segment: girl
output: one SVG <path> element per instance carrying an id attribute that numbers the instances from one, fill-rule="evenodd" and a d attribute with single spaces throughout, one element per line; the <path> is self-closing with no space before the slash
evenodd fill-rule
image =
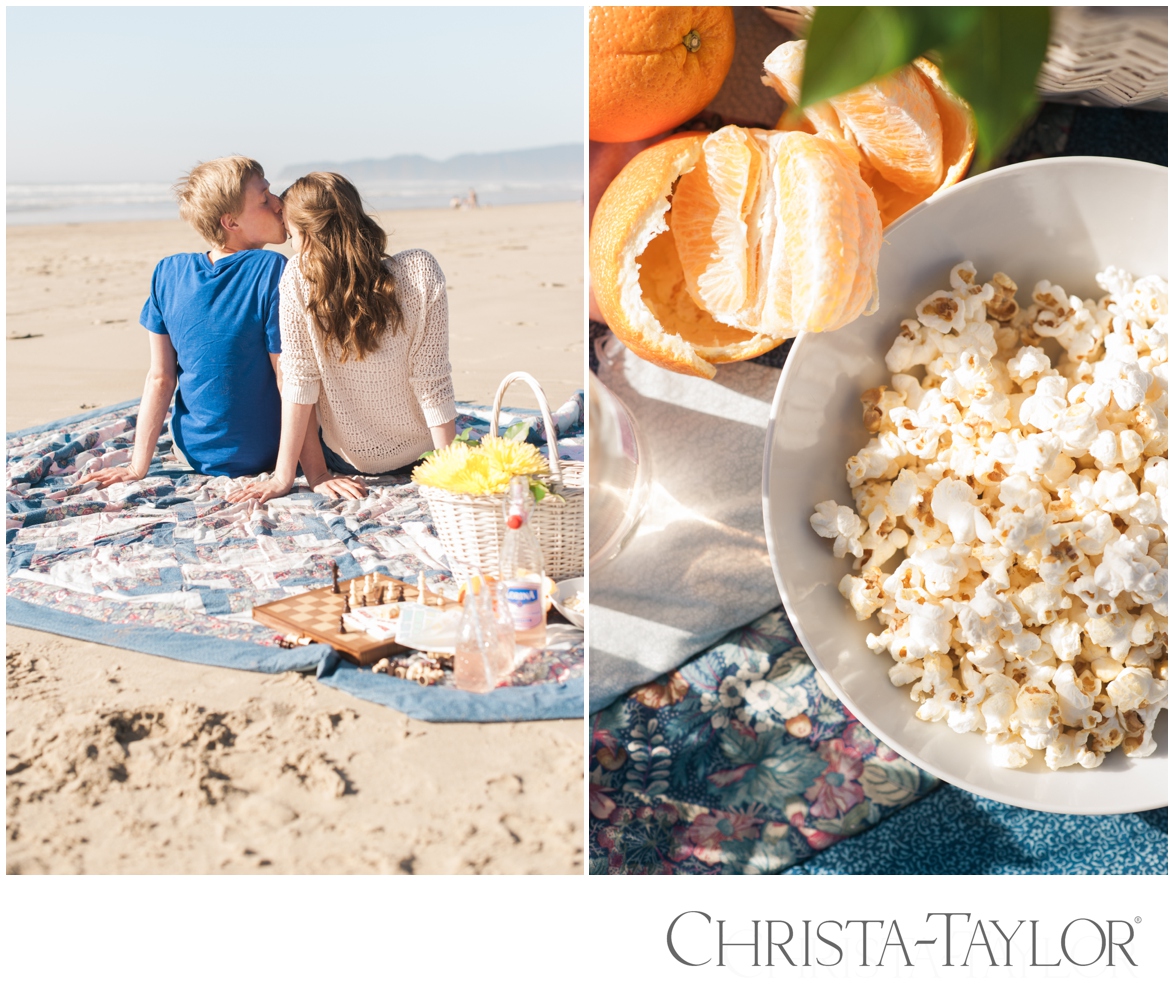
<path id="1" fill-rule="evenodd" d="M 255 498 L 263 502 L 291 491 L 299 462 L 313 491 L 355 500 L 367 494 L 361 475 L 408 475 L 422 453 L 451 443 L 455 433 L 455 408 L 448 352 L 447 298 L 444 276 L 435 259 L 422 249 L 385 256 L 386 233 L 363 209 L 357 189 L 339 174 L 315 172 L 298 179 L 283 195 L 283 210 L 295 253 L 280 280 L 282 426 L 278 460 L 271 479 L 251 481 L 226 497 L 234 502 Z"/>

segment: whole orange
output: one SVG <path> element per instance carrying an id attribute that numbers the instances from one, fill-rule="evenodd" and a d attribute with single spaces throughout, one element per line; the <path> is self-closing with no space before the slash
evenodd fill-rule
<path id="1" fill-rule="evenodd" d="M 615 6 L 589 9 L 590 139 L 599 141 L 616 142 L 639 140 L 659 134 L 693 117 L 715 97 L 728 72 L 734 55 L 735 35 L 733 11 L 728 7 Z"/>

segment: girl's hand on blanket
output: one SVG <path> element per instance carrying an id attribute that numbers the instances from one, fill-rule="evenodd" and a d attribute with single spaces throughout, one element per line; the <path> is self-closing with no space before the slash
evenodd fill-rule
<path id="1" fill-rule="evenodd" d="M 367 488 L 364 481 L 359 477 L 334 474 L 329 474 L 326 478 L 316 483 L 311 484 L 314 492 L 331 498 L 357 500 L 365 498 L 367 494 Z"/>
<path id="2" fill-rule="evenodd" d="M 272 499 L 282 497 L 289 493 L 293 486 L 293 482 L 284 482 L 275 477 L 263 481 L 253 480 L 229 492 L 225 496 L 226 501 L 234 503 L 254 499 L 264 503 Z"/>
<path id="3" fill-rule="evenodd" d="M 73 484 L 78 486 L 98 481 L 97 489 L 103 489 L 114 484 L 142 479 L 144 476 L 130 467 L 118 466 L 102 469 L 79 476 Z"/>

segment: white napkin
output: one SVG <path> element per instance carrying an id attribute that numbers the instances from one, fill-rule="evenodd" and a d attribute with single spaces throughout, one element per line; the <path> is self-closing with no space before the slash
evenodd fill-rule
<path id="1" fill-rule="evenodd" d="M 624 693 L 676 667 L 726 634 L 780 604 L 767 550 L 762 513 L 761 488 L 765 430 L 780 371 L 748 362 L 721 366 L 712 381 L 667 372 L 622 349 L 612 362 L 602 358 L 598 376 L 631 411 L 651 456 L 653 477 L 649 504 L 638 531 L 618 558 L 590 573 L 590 710 L 597 711 Z M 609 352 L 620 347 L 612 340 Z"/>

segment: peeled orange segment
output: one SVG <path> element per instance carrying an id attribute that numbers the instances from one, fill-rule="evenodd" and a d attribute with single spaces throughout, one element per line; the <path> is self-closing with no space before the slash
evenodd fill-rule
<path id="1" fill-rule="evenodd" d="M 914 68 L 908 67 L 871 82 L 805 110 L 803 114 L 814 132 L 847 140 L 856 145 L 875 170 L 898 187 L 927 197 L 939 186 L 942 176 L 942 128 L 937 109 L 928 85 Z M 806 41 L 793 41 L 779 46 L 764 61 L 765 83 L 772 86 L 794 107 L 799 101 Z"/>
<path id="2" fill-rule="evenodd" d="M 694 303 L 688 292 L 667 217 L 674 186 L 681 175 L 693 169 L 701 158 L 705 134 L 691 133 L 674 136 L 637 154 L 611 183 L 599 201 L 592 223 L 590 241 L 591 287 L 608 326 L 624 344 L 646 360 L 673 371 L 710 378 L 716 374 L 715 363 L 753 358 L 778 345 L 780 340 L 720 324 Z"/>
<path id="3" fill-rule="evenodd" d="M 942 179 L 942 127 L 935 103 L 927 85 L 915 69 L 908 67 L 829 100 L 846 128 L 851 131 L 864 155 L 881 175 L 901 188 L 927 197 L 937 189 Z"/>
<path id="4" fill-rule="evenodd" d="M 682 263 L 686 287 L 696 304 L 727 324 L 735 323 L 742 312 L 757 299 L 757 264 L 755 255 L 759 229 L 752 210 L 758 196 L 763 154 L 750 131 L 728 126 L 706 138 L 702 155 L 695 168 L 681 177 L 674 193 L 670 224 Z"/>
<path id="5" fill-rule="evenodd" d="M 871 195 L 852 163 L 831 143 L 819 137 L 800 133 L 779 134 L 774 142 L 779 237 L 783 243 L 790 290 L 790 298 L 769 297 L 761 326 L 764 331 L 786 329 L 792 333 L 834 330 L 863 314 L 873 293 L 872 286 L 879 257 L 880 217 Z"/>
<path id="6" fill-rule="evenodd" d="M 912 66 L 799 112 L 790 107 L 775 125 L 781 130 L 801 130 L 844 142 L 857 157 L 862 178 L 874 191 L 884 226 L 917 204 L 964 177 L 973 154 L 976 134 L 973 114 L 967 104 L 948 89 L 934 64 L 918 58 Z M 775 89 L 793 107 L 798 104 L 806 42 L 796 41 L 781 45 L 764 60 L 764 83 Z"/>
<path id="7" fill-rule="evenodd" d="M 705 139 L 701 162 L 679 181 L 669 217 L 686 283 L 694 301 L 721 323 L 783 339 L 802 332 L 836 329 L 864 312 L 870 298 L 879 251 L 880 221 L 876 206 L 851 157 L 834 141 L 804 133 L 749 130 L 729 126 Z"/>
<path id="8" fill-rule="evenodd" d="M 773 88 L 792 108 L 798 106 L 800 100 L 806 41 L 785 42 L 777 47 L 764 61 L 763 84 Z M 789 108 L 775 126 L 780 130 L 799 130 L 847 141 L 854 145 L 855 139 L 850 130 L 846 129 L 834 107 L 828 101 L 807 108 L 801 112 Z"/>
<path id="9" fill-rule="evenodd" d="M 917 58 L 912 65 L 921 75 L 934 101 L 942 127 L 943 167 L 943 179 L 938 189 L 951 186 L 964 178 L 968 169 L 975 149 L 977 133 L 975 118 L 970 106 L 947 86 L 937 66 L 924 58 Z"/>

